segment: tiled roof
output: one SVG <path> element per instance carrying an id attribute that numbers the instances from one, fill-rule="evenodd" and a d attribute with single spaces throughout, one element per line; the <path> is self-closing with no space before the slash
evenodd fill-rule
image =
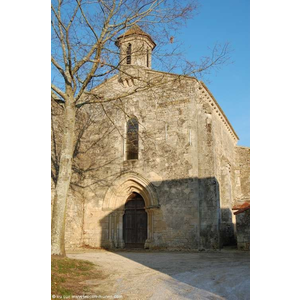
<path id="1" fill-rule="evenodd" d="M 134 34 L 149 35 L 147 34 L 137 25 L 133 25 L 132 27 L 123 34 L 125 36 L 133 34 Z"/>
<path id="2" fill-rule="evenodd" d="M 145 33 L 139 26 L 135 24 L 123 34 L 118 37 L 117 40 L 116 44 L 118 44 L 119 40 L 124 37 L 132 35 L 140 35 L 148 37 L 154 45 L 153 49 L 156 45 L 155 43 L 149 34 Z"/>
<path id="3" fill-rule="evenodd" d="M 243 204 L 239 204 L 232 207 L 232 210 L 236 210 L 238 211 L 234 212 L 234 216 L 235 215 L 239 214 L 247 210 L 250 210 L 250 203 L 248 202 L 244 202 Z"/>

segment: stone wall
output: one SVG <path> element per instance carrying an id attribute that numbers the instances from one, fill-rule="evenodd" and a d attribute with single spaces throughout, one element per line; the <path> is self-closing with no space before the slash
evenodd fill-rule
<path id="1" fill-rule="evenodd" d="M 76 249 L 82 246 L 83 242 L 83 227 L 84 229 L 83 217 L 85 200 L 80 191 L 73 190 L 72 188 L 69 192 L 67 206 L 66 214 L 65 235 L 65 239 L 67 242 L 65 246 L 66 250 Z"/>
<path id="2" fill-rule="evenodd" d="M 235 150 L 236 169 L 235 170 L 235 185 L 234 183 L 235 191 L 235 202 L 236 204 L 250 201 L 250 148 L 246 147 L 237 146 Z"/>
<path id="3" fill-rule="evenodd" d="M 108 233 L 112 218 L 120 218 L 120 216 L 115 217 L 117 210 L 123 210 L 122 205 L 114 211 L 103 211 L 104 199 L 108 188 L 113 185 L 119 175 L 134 172 L 149 180 L 154 187 L 159 200 L 160 208 L 153 211 L 153 235 L 152 248 L 164 248 L 173 249 L 184 248 L 197 249 L 199 242 L 199 205 L 198 192 L 199 186 L 197 178 L 198 172 L 197 151 L 197 126 L 194 121 L 195 109 L 195 103 L 197 83 L 194 79 L 176 78 L 170 75 L 148 70 L 146 76 L 151 76 L 159 82 L 149 89 L 122 98 L 122 109 L 116 109 L 114 105 L 109 103 L 105 105 L 105 109 L 116 129 L 110 136 L 107 146 L 101 152 L 106 154 L 100 158 L 94 157 L 95 161 L 100 159 L 105 167 L 98 170 L 94 177 L 105 180 L 105 186 L 95 184 L 86 197 L 86 202 L 84 228 L 84 243 L 91 246 L 108 245 Z M 125 143 L 124 139 L 126 122 L 130 116 L 135 116 L 140 123 L 139 150 L 139 160 L 125 161 Z M 118 97 L 118 94 L 131 91 L 135 86 L 124 85 L 122 79 L 116 77 L 102 86 L 96 89 L 96 93 L 105 97 Z"/>
<path id="4" fill-rule="evenodd" d="M 236 206 L 242 205 L 250 201 L 250 148 L 246 147 L 237 146 L 235 150 L 235 157 L 236 162 L 235 175 L 235 182 L 234 186 L 235 190 L 235 198 L 234 198 Z M 243 250 L 250 250 L 250 209 L 242 213 L 236 215 L 236 221 L 237 241 L 238 249 Z"/>
<path id="5" fill-rule="evenodd" d="M 237 215 L 236 217 L 237 221 L 236 225 L 237 229 L 237 245 L 239 250 L 250 250 L 250 209 L 244 212 Z"/>
<path id="6" fill-rule="evenodd" d="M 224 245 L 232 243 L 234 239 L 232 214 L 231 209 L 237 192 L 235 188 L 237 169 L 240 173 L 241 192 L 247 195 L 247 168 L 243 166 L 245 152 L 236 147 L 237 138 L 226 118 L 207 89 L 194 78 L 153 71 L 146 68 L 127 66 L 126 74 L 116 75 L 92 91 L 97 96 L 112 100 L 100 105 L 85 106 L 77 128 L 77 136 L 81 136 L 75 161 L 72 182 L 76 188 L 76 195 L 73 189 L 68 200 L 68 212 L 66 224 L 66 241 L 69 248 L 85 245 L 93 247 L 121 247 L 122 217 L 126 196 L 120 200 L 118 188 L 123 185 L 135 192 L 140 188 L 142 193 L 152 192 L 159 201 L 153 206 L 150 200 L 145 201 L 151 228 L 150 239 L 147 244 L 150 249 L 217 249 Z M 139 122 L 139 159 L 126 161 L 126 123 L 130 117 L 135 117 Z M 144 184 L 131 186 L 120 180 L 134 173 Z"/>
<path id="7" fill-rule="evenodd" d="M 218 242 L 214 241 L 215 247 L 235 244 L 234 224 L 235 219 L 231 209 L 233 205 L 233 189 L 235 161 L 235 146 L 238 139 L 226 117 L 214 98 L 203 83 L 199 83 L 199 103 L 203 104 L 198 107 L 198 125 L 199 147 L 199 177 L 213 178 L 212 182 L 213 186 L 209 189 L 213 194 L 208 195 L 204 188 L 200 192 L 200 199 L 202 194 L 203 201 L 209 203 L 203 203 L 201 211 L 203 223 L 201 232 L 204 247 L 212 246 L 211 241 L 207 240 L 208 234 L 205 233 L 213 231 L 215 237 L 219 236 Z M 210 223 L 210 226 L 206 223 Z"/>

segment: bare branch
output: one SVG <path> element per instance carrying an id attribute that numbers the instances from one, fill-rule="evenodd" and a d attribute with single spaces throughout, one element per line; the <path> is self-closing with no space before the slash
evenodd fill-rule
<path id="1" fill-rule="evenodd" d="M 55 85 L 51 84 L 51 89 L 60 96 L 64 99 L 68 98 L 67 97 L 67 95 L 57 87 Z"/>

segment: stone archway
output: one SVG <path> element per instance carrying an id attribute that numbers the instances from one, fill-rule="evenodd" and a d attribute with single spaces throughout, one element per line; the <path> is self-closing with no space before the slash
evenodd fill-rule
<path id="1" fill-rule="evenodd" d="M 140 194 L 144 200 L 145 204 L 145 210 L 147 213 L 147 239 L 145 243 L 145 248 L 151 248 L 153 241 L 153 214 L 155 209 L 159 208 L 158 198 L 157 197 L 156 192 L 153 186 L 149 181 L 139 174 L 134 172 L 129 172 L 119 176 L 108 190 L 104 198 L 103 206 L 103 210 L 109 212 L 108 219 L 108 240 L 110 248 L 124 248 L 125 244 L 123 238 L 123 218 L 125 207 L 125 203 L 129 196 L 134 193 Z"/>

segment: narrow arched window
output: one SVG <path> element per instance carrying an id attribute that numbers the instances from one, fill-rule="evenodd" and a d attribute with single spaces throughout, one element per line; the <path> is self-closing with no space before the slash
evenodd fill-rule
<path id="1" fill-rule="evenodd" d="M 139 141 L 138 130 L 138 121 L 136 118 L 132 118 L 128 120 L 127 125 L 126 145 L 126 159 L 129 160 L 134 159 L 138 159 L 138 145 Z"/>
<path id="2" fill-rule="evenodd" d="M 132 49 L 131 48 L 131 44 L 129 43 L 127 47 L 126 56 L 126 60 L 127 64 L 131 64 L 131 55 Z"/>

